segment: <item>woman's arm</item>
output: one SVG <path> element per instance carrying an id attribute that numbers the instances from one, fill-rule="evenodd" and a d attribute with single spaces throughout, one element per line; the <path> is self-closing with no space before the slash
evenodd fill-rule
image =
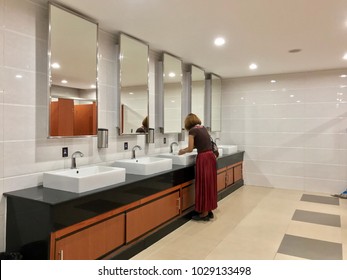
<path id="1" fill-rule="evenodd" d="M 192 152 L 194 148 L 194 137 L 193 135 L 189 135 L 188 142 L 188 147 L 184 148 L 185 149 L 180 149 L 178 153 L 180 155 L 182 155 L 186 153 Z"/>

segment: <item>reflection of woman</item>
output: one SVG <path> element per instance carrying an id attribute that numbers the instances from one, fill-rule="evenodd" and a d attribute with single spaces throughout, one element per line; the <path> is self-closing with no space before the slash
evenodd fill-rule
<path id="1" fill-rule="evenodd" d="M 209 133 L 205 127 L 201 125 L 201 121 L 196 115 L 191 113 L 185 118 L 185 129 L 189 131 L 188 147 L 179 151 L 179 155 L 189 152 L 192 152 L 195 147 L 199 151 L 196 159 L 195 182 L 195 209 L 199 214 L 192 217 L 191 219 L 207 221 L 213 217 L 212 209 L 213 210 L 217 208 L 217 167 L 216 158 L 213 152 Z"/>
<path id="2" fill-rule="evenodd" d="M 136 132 L 137 133 L 147 133 L 148 131 L 148 116 L 146 116 L 143 120 L 142 122 L 142 126 L 137 129 Z"/>

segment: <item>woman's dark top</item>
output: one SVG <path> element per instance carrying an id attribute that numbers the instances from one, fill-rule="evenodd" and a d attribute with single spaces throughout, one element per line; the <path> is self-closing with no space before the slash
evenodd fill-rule
<path id="1" fill-rule="evenodd" d="M 194 143 L 196 150 L 197 148 L 198 153 L 207 151 L 212 149 L 211 143 L 210 136 L 207 130 L 204 126 L 200 125 L 196 125 L 196 126 L 190 129 L 188 134 L 194 136 Z"/>

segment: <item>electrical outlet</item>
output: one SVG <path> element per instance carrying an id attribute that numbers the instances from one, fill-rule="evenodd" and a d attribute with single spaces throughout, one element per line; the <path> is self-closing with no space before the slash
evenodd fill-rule
<path id="1" fill-rule="evenodd" d="M 62 150 L 62 157 L 68 157 L 68 147 L 63 147 Z"/>
<path id="2" fill-rule="evenodd" d="M 124 142 L 124 150 L 128 150 L 128 142 Z"/>
<path id="3" fill-rule="evenodd" d="M 163 141 L 163 143 L 166 144 L 166 138 L 164 136 Z"/>

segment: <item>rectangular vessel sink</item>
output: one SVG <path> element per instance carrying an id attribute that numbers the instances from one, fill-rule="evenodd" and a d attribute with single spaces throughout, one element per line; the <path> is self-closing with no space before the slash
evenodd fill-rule
<path id="1" fill-rule="evenodd" d="M 123 182 L 125 181 L 125 169 L 121 168 L 106 166 L 92 166 L 88 167 L 84 167 L 76 169 L 67 169 L 48 172 L 43 173 L 43 187 L 54 189 L 77 193 L 80 193 L 92 190 Z"/>
<path id="2" fill-rule="evenodd" d="M 219 148 L 223 150 L 223 154 L 232 154 L 237 152 L 237 145 L 218 145 L 218 149 Z"/>
<path id="3" fill-rule="evenodd" d="M 149 175 L 168 170 L 172 169 L 172 159 L 165 158 L 151 157 L 139 157 L 141 158 L 131 159 L 124 159 L 115 161 L 112 165 L 112 166 L 121 167 L 125 168 L 127 173 L 131 174 L 142 175 Z"/>
<path id="4" fill-rule="evenodd" d="M 171 153 L 165 153 L 157 155 L 159 157 L 164 158 L 168 158 L 172 159 L 172 163 L 178 165 L 182 165 L 186 166 L 187 165 L 194 164 L 196 159 L 197 153 L 195 152 L 191 152 L 193 153 L 188 153 L 181 155 L 179 155 Z"/>

